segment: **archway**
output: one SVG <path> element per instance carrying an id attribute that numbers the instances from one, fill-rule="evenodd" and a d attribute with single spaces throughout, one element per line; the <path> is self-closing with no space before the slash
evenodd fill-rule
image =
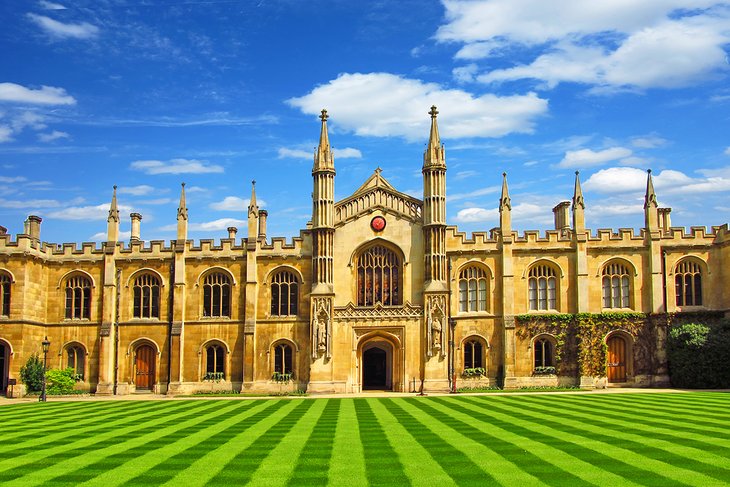
<path id="1" fill-rule="evenodd" d="M 609 337 L 607 341 L 607 378 L 609 383 L 617 383 L 626 382 L 627 376 L 627 343 L 624 337 L 614 334 Z"/>
<path id="2" fill-rule="evenodd" d="M 362 390 L 393 390 L 393 346 L 387 341 L 383 339 L 371 341 L 363 346 L 361 358 Z"/>
<path id="3" fill-rule="evenodd" d="M 136 390 L 152 390 L 155 382 L 155 352 L 152 346 L 147 344 L 143 344 L 136 348 L 135 353 L 135 381 Z"/>

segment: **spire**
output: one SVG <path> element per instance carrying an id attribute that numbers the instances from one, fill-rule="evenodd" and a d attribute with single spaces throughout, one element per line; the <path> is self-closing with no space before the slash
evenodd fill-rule
<path id="1" fill-rule="evenodd" d="M 424 168 L 431 166 L 445 167 L 445 152 L 440 140 L 437 119 L 438 112 L 437 108 L 434 104 L 428 113 L 431 117 L 431 126 L 429 140 L 427 148 L 424 154 Z"/>
<path id="2" fill-rule="evenodd" d="M 500 200 L 499 208 L 500 212 L 504 210 L 511 210 L 511 200 L 509 194 L 507 180 L 507 173 L 505 172 L 501 175 L 503 175 L 502 189 Z"/>
<path id="3" fill-rule="evenodd" d="M 585 231 L 585 213 L 584 215 L 585 205 L 579 177 L 579 171 L 575 171 L 575 183 L 574 194 L 572 203 L 573 217 L 573 229 L 576 235 L 581 234 L 581 238 Z"/>
<path id="4" fill-rule="evenodd" d="M 579 176 L 579 171 L 575 171 L 575 181 L 574 194 L 572 204 L 573 209 L 574 211 L 578 205 L 581 209 L 585 209 L 585 205 L 582 191 Z"/>
<path id="5" fill-rule="evenodd" d="M 651 172 L 651 170 L 647 170 L 647 184 L 644 207 L 645 217 L 645 228 L 651 233 L 659 230 L 659 215 L 657 197 L 654 188 Z"/>
<path id="6" fill-rule="evenodd" d="M 645 197 L 645 202 L 644 207 L 645 209 L 650 207 L 654 208 L 658 208 L 657 197 L 654 189 L 653 180 L 651 174 L 651 168 L 647 172 L 647 187 Z"/>
<path id="7" fill-rule="evenodd" d="M 327 122 L 329 116 L 326 109 L 322 109 L 319 117 L 321 120 L 321 132 L 318 146 L 315 153 L 313 171 L 326 170 L 334 170 L 334 159 L 330 144 L 328 135 Z"/>
<path id="8" fill-rule="evenodd" d="M 253 214 L 258 217 L 258 208 L 256 196 L 255 187 L 256 181 L 252 179 L 252 188 L 251 192 L 250 203 L 248 207 L 248 212 L 249 218 Z"/>
<path id="9" fill-rule="evenodd" d="M 119 222 L 119 212 L 117 204 L 117 200 L 116 193 L 117 187 L 115 184 L 113 187 L 113 194 L 110 207 L 107 222 L 114 221 Z"/>
<path id="10" fill-rule="evenodd" d="M 188 213 L 186 205 L 185 187 L 185 183 L 183 181 L 182 185 L 177 217 L 178 220 L 188 220 Z"/>

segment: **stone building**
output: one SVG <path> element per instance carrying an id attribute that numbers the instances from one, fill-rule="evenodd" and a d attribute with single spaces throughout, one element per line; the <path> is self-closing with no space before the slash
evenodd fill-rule
<path id="1" fill-rule="evenodd" d="M 423 199 L 399 192 L 377 170 L 349 198 L 334 201 L 335 163 L 327 132 L 327 112 L 322 110 L 320 140 L 314 156 L 312 221 L 292 241 L 267 236 L 267 212 L 259 208 L 253 186 L 245 237 L 230 227 L 228 239 L 189 241 L 184 184 L 177 213 L 177 238 L 171 242 L 141 240 L 141 214 L 131 213 L 132 232 L 129 242 L 118 241 L 120 220 L 115 190 L 109 210 L 107 240 L 101 244 L 54 244 L 41 241 L 41 218 L 29 215 L 24 232 L 14 238 L 0 227 L 0 354 L 3 392 L 30 355 L 38 352 L 45 336 L 50 341 L 49 368 L 73 367 L 78 375 L 78 386 L 102 394 L 124 394 L 145 391 L 174 394 L 216 389 L 273 392 L 294 389 L 322 392 L 445 390 L 454 385 L 504 386 L 575 384 L 601 387 L 607 384 L 662 385 L 667 383 L 665 341 L 668 318 L 692 311 L 723 313 L 730 307 L 729 226 L 685 229 L 670 227 L 670 209 L 659 207 L 649 172 L 645 200 L 645 225 L 638 234 L 631 229 L 589 231 L 585 228 L 583 195 L 577 173 L 573 198 L 554 207 L 555 230 L 515 232 L 512 227 L 510 198 L 505 174 L 499 203 L 500 227 L 468 236 L 446 222 L 446 157 L 439 137 L 436 108 L 432 106 L 430 137 L 423 161 Z M 14 394 L 23 394 L 19 379 Z"/>

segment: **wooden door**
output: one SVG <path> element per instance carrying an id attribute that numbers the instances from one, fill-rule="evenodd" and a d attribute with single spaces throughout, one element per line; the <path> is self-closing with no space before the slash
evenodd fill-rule
<path id="1" fill-rule="evenodd" d="M 607 341 L 608 351 L 608 360 L 607 375 L 609 383 L 626 382 L 626 342 L 624 338 L 614 335 Z"/>
<path id="2" fill-rule="evenodd" d="M 135 358 L 135 384 L 137 390 L 151 390 L 154 384 L 155 372 L 155 356 L 153 348 L 148 345 L 143 345 L 137 348 Z"/>

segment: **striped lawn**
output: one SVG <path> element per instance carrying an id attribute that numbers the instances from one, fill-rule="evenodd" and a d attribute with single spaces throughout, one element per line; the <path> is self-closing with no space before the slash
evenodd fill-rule
<path id="1" fill-rule="evenodd" d="M 19 403 L 0 407 L 0 482 L 3 486 L 66 485 L 132 486 L 143 485 L 225 485 L 298 486 L 337 485 L 356 486 L 548 485 L 715 486 L 730 485 L 730 394 L 700 392 L 667 394 L 559 394 L 317 399 L 139 401 Z"/>

